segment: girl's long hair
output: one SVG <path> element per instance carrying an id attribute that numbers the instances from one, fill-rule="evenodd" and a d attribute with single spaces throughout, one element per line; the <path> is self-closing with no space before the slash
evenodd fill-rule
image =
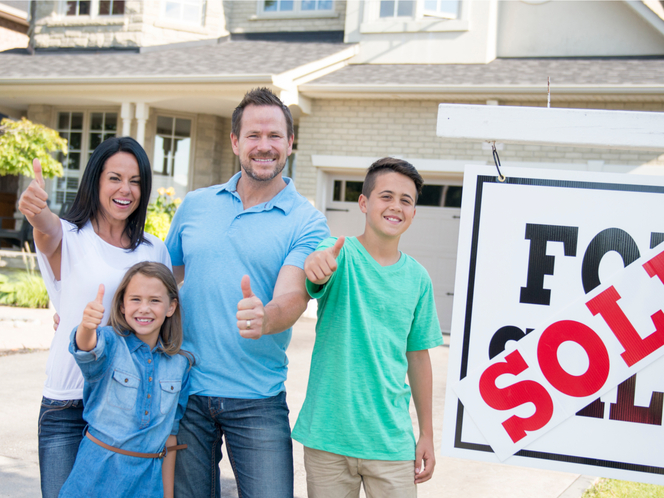
<path id="1" fill-rule="evenodd" d="M 132 278 L 139 273 L 147 277 L 160 279 L 166 289 L 169 300 L 178 304 L 172 316 L 166 317 L 160 329 L 161 349 L 164 353 L 171 355 L 180 354 L 188 359 L 191 367 L 195 362 L 193 354 L 180 348 L 183 340 L 181 310 L 179 305 L 178 288 L 172 272 L 162 263 L 152 262 L 141 262 L 132 266 L 124 276 L 114 296 L 109 323 L 119 335 L 126 336 L 129 331 L 134 332 L 128 324 L 121 310 L 128 285 Z"/>
<path id="2" fill-rule="evenodd" d="M 130 241 L 129 249 L 134 250 L 142 243 L 149 243 L 144 236 L 144 230 L 152 183 L 152 172 L 148 157 L 144 149 L 137 141 L 130 137 L 110 137 L 97 146 L 91 156 L 83 173 L 78 191 L 71 207 L 62 218 L 77 226 L 80 231 L 89 220 L 95 220 L 102 215 L 99 197 L 99 187 L 101 175 L 107 160 L 118 152 L 125 152 L 133 155 L 138 164 L 140 179 L 140 190 L 141 194 L 138 207 L 127 218 L 124 232 Z"/>

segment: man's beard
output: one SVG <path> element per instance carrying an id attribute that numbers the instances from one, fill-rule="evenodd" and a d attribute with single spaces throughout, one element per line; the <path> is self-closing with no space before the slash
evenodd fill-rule
<path id="1" fill-rule="evenodd" d="M 282 172 L 286 165 L 287 157 L 280 163 L 278 161 L 274 170 L 266 177 L 259 177 L 250 165 L 245 165 L 241 160 L 240 163 L 241 167 L 243 171 L 247 176 L 256 181 L 263 182 L 267 182 L 272 180 Z"/>

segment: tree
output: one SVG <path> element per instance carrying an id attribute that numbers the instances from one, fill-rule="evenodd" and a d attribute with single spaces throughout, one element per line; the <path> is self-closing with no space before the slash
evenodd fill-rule
<path id="1" fill-rule="evenodd" d="M 66 155 L 67 151 L 67 141 L 59 136 L 56 131 L 39 124 L 32 123 L 24 117 L 19 122 L 4 118 L 0 123 L 0 175 L 20 175 L 34 177 L 32 162 L 35 157 L 41 161 L 43 176 L 50 178 L 63 175 L 63 165 L 53 157 L 51 153 L 59 151 Z"/>

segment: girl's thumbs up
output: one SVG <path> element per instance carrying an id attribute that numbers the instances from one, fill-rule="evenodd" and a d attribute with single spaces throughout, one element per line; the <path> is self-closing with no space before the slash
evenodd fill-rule
<path id="1" fill-rule="evenodd" d="M 103 284 L 100 284 L 99 287 L 97 295 L 95 301 L 96 302 L 101 305 L 102 303 L 103 305 L 103 300 L 105 289 Z"/>

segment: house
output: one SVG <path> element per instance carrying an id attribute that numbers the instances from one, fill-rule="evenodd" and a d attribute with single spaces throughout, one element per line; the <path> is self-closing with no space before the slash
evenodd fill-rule
<path id="1" fill-rule="evenodd" d="M 173 186 L 180 196 L 193 189 L 225 181 L 239 169 L 228 140 L 231 112 L 248 88 L 270 86 L 290 107 L 296 121 L 296 152 L 286 168 L 299 190 L 326 214 L 333 235 L 357 234 L 364 225 L 356 204 L 365 168 L 375 159 L 387 155 L 401 156 L 419 167 L 427 184 L 418 208 L 417 221 L 404 237 L 401 248 L 423 263 L 432 276 L 442 328 L 449 331 L 453 291 L 463 166 L 470 163 L 493 163 L 488 144 L 440 140 L 435 133 L 437 105 L 442 102 L 499 105 L 546 106 L 548 76 L 551 80 L 551 106 L 564 107 L 664 111 L 664 7 L 660 1 L 434 0 L 139 0 L 36 1 L 31 8 L 31 50 L 0 53 L 0 112 L 50 125 L 68 138 L 70 151 L 65 160 L 66 175 L 48 184 L 56 208 L 74 195 L 84 164 L 97 143 L 113 134 L 131 135 L 144 145 L 153 163 L 155 186 Z M 504 165 L 626 172 L 658 161 L 658 153 L 499 144 L 499 152 Z"/>
<path id="2" fill-rule="evenodd" d="M 28 19 L 28 12 L 20 8 L 25 6 L 25 2 L 12 2 L 6 3 L 0 3 L 0 52 L 16 48 L 27 48 L 29 40 L 28 31 L 29 26 Z"/>

